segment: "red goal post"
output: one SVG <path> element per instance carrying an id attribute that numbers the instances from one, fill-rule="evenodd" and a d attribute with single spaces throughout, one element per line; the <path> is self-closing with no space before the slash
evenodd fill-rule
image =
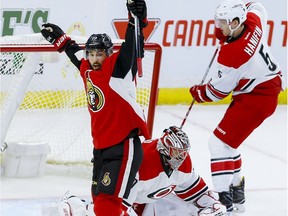
<path id="1" fill-rule="evenodd" d="M 47 160 L 53 163 L 85 163 L 91 159 L 89 154 L 92 154 L 89 130 L 90 124 L 87 119 L 85 124 L 79 120 L 73 121 L 74 116 L 86 119 L 87 117 L 86 98 L 82 84 L 79 80 L 79 75 L 76 68 L 70 61 L 65 53 L 59 54 L 54 47 L 41 39 L 41 42 L 26 42 L 26 35 L 23 40 L 21 36 L 6 36 L 4 40 L 0 40 L 1 58 L 0 62 L 1 84 L 1 125 L 4 129 L 1 133 L 1 143 L 13 141 L 20 142 L 42 142 L 48 132 L 48 143 L 51 147 L 51 153 Z M 158 93 L 158 85 L 162 52 L 161 45 L 154 43 L 146 43 L 144 48 L 145 50 L 145 56 L 143 59 L 143 77 L 137 77 L 137 100 L 143 108 L 146 117 L 149 130 L 152 135 L 154 119 Z M 87 153 L 80 156 L 76 154 L 82 151 L 84 145 L 87 145 Z M 13 114 L 13 110 L 20 98 L 22 101 L 17 110 Z M 120 44 L 114 42 L 114 51 L 119 50 Z M 74 89 L 75 85 L 81 83 L 81 89 Z M 68 141 L 61 137 L 65 133 L 67 133 Z M 55 124 L 49 121 L 53 118 L 58 120 Z M 28 63 L 28 56 L 33 56 L 29 59 L 33 64 Z M 84 42 L 78 44 L 84 49 Z M 69 137 L 76 133 L 80 136 Z M 31 78 L 26 78 L 29 71 Z M 22 84 L 24 79 L 27 79 L 26 84 Z M 71 126 L 77 123 L 77 128 Z M 78 142 L 75 147 L 71 145 Z M 59 104 L 65 101 L 65 105 Z M 44 122 L 49 119 L 48 123 Z M 10 118 L 6 116 L 12 115 Z M 67 120 L 68 124 L 64 124 Z M 85 135 L 79 134 L 83 132 Z M 70 112 L 72 117 L 69 116 Z"/>

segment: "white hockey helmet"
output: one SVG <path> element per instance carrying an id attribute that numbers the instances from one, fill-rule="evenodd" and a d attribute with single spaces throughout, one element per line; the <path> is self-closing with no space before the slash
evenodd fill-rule
<path id="1" fill-rule="evenodd" d="M 171 126 L 167 129 L 164 129 L 162 136 L 159 140 L 157 144 L 157 149 L 160 153 L 164 155 L 168 164 L 170 165 L 173 170 L 178 169 L 185 159 L 189 153 L 190 147 L 189 139 L 186 133 L 176 126 Z"/>
<path id="2" fill-rule="evenodd" d="M 245 22 L 245 21 L 247 17 L 247 9 L 244 3 L 240 0 L 223 0 L 218 6 L 216 10 L 214 18 L 215 20 L 215 25 L 218 29 L 220 26 L 221 21 L 225 20 L 227 24 L 232 32 L 234 31 L 241 26 L 242 23 Z M 239 24 L 235 29 L 231 29 L 230 23 L 236 18 L 240 19 L 239 20 Z"/>

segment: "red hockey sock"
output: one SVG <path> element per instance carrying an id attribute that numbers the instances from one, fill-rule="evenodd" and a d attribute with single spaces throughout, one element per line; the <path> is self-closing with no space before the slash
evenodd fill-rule
<path id="1" fill-rule="evenodd" d="M 122 213 L 122 199 L 118 197 L 111 195 L 101 193 L 94 197 L 93 196 L 94 206 L 94 213 L 98 216 L 120 216 Z"/>

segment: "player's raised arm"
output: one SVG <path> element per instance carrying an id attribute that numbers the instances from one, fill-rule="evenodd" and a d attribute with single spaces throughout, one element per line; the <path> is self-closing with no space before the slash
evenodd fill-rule
<path id="1" fill-rule="evenodd" d="M 62 29 L 58 26 L 54 24 L 50 23 L 47 23 L 42 25 L 43 29 L 42 28 L 41 33 L 45 39 L 49 42 L 54 45 L 54 46 L 60 53 L 64 50 L 66 49 L 64 48 L 72 42 L 72 41 L 70 37 L 64 33 Z"/>
<path id="2" fill-rule="evenodd" d="M 81 56 L 77 57 L 76 53 L 81 50 L 81 49 L 75 41 L 70 38 L 58 25 L 50 23 L 46 23 L 42 25 L 43 29 L 42 27 L 41 33 L 46 40 L 52 44 L 53 44 L 59 53 L 65 51 L 67 55 L 75 66 L 79 69 L 81 63 L 82 53 L 81 51 Z"/>
<path id="3" fill-rule="evenodd" d="M 141 52 L 141 58 L 145 57 L 144 56 L 144 41 L 143 30 L 148 24 L 147 15 L 147 11 L 146 2 L 143 0 L 136 0 L 132 1 L 128 0 L 126 6 L 127 6 L 129 22 L 126 31 L 125 38 L 125 42 L 123 42 L 120 51 L 116 64 L 115 70 L 113 73 L 113 77 L 119 77 L 124 78 L 131 68 L 132 69 L 133 77 L 137 74 L 137 66 L 136 62 L 137 58 L 137 52 Z M 139 37 L 138 44 L 136 44 L 135 31 L 135 18 L 131 15 L 133 14 L 139 18 Z"/>

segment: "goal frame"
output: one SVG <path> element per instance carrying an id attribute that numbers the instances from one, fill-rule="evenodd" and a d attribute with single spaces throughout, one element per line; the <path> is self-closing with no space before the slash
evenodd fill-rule
<path id="1" fill-rule="evenodd" d="M 151 92 L 155 92 L 155 94 L 150 94 L 149 104 L 148 108 L 147 117 L 147 123 L 148 131 L 149 131 L 151 135 L 153 131 L 155 111 L 158 98 L 158 86 L 160 73 L 160 69 L 162 54 L 162 49 L 160 45 L 156 43 L 145 43 L 144 48 L 149 51 L 155 51 L 154 59 L 153 72 L 151 86 Z M 53 45 L 49 44 L 0 44 L 0 48 L 1 52 L 58 52 L 56 48 Z M 121 44 L 114 44 L 113 49 L 115 50 L 119 50 L 121 46 Z M 82 49 L 86 48 L 84 43 L 78 43 L 78 44 Z"/>

